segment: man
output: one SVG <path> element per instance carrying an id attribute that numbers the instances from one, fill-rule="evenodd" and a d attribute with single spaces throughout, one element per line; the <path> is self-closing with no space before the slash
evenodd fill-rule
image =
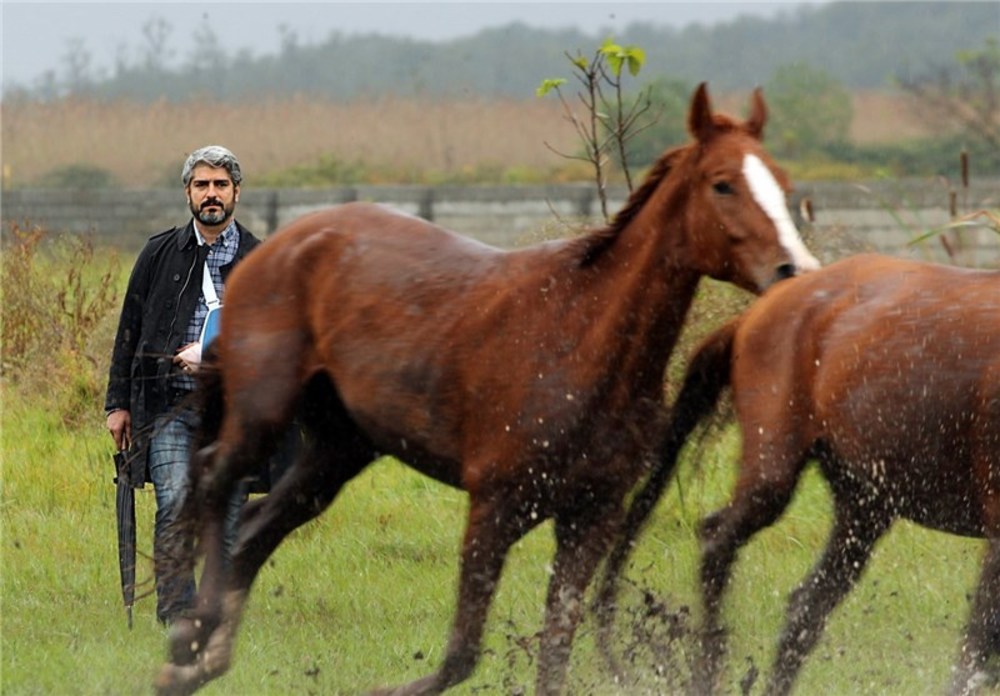
<path id="1" fill-rule="evenodd" d="M 169 527 L 175 518 L 187 486 L 188 461 L 199 415 L 183 403 L 195 385 L 192 373 L 197 367 L 197 351 L 184 351 L 198 340 L 209 305 L 222 300 L 225 281 L 234 266 L 260 242 L 233 217 L 240 196 L 241 170 L 237 158 L 226 148 L 214 145 L 195 150 L 183 164 L 182 181 L 192 219 L 183 227 L 174 228 L 151 237 L 139 255 L 128 282 L 113 352 L 105 405 L 108 428 L 119 451 L 129 449 L 133 464 L 130 474 L 132 484 L 141 487 L 147 479 L 154 485 L 157 508 L 154 531 L 157 618 L 166 625 L 192 605 L 195 587 L 190 570 L 180 575 L 171 566 Z M 231 544 L 244 493 L 232 501 L 227 519 L 227 540 Z"/>

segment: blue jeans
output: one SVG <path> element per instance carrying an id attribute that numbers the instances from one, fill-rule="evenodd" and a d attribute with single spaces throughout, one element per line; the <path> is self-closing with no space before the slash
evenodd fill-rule
<path id="1" fill-rule="evenodd" d="M 173 529 L 189 487 L 188 464 L 199 419 L 198 413 L 190 409 L 181 409 L 157 418 L 149 444 L 149 471 L 154 488 L 157 508 L 154 529 L 154 561 L 157 601 L 157 619 L 167 624 L 193 605 L 195 590 L 193 570 L 189 568 L 181 570 L 180 565 L 192 542 L 189 534 L 183 534 L 180 529 Z M 230 501 L 225 520 L 224 548 L 228 554 L 236 539 L 240 510 L 247 497 L 246 486 L 241 484 Z"/>

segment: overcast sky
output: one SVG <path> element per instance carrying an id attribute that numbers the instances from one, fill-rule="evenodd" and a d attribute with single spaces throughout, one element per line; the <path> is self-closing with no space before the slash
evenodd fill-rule
<path id="1" fill-rule="evenodd" d="M 193 43 L 192 36 L 201 22 L 208 22 L 231 56 L 247 47 L 257 56 L 276 52 L 280 42 L 279 26 L 284 25 L 304 44 L 323 42 L 335 30 L 345 35 L 374 32 L 436 41 L 471 35 L 482 29 L 520 21 L 539 28 L 575 27 L 591 35 L 623 28 L 636 21 L 680 28 L 696 22 L 708 24 L 731 20 L 745 13 L 768 18 L 803 4 L 819 4 L 818 0 L 775 2 L 557 2 L 496 3 L 492 2 L 289 2 L 135 2 L 61 2 L 0 0 L 2 23 L 2 75 L 4 82 L 30 86 L 48 70 L 62 75 L 70 46 L 79 41 L 91 56 L 92 71 L 110 70 L 118 54 L 134 65 L 144 41 L 141 28 L 153 18 L 163 18 L 172 28 L 169 43 L 176 64 L 189 56 Z"/>

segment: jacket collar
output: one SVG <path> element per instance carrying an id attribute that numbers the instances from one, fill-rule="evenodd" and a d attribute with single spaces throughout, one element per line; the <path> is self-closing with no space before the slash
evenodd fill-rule
<path id="1" fill-rule="evenodd" d="M 179 250 L 184 250 L 193 247 L 197 247 L 197 241 L 192 218 L 184 228 L 179 228 L 178 234 L 176 236 L 176 243 Z"/>
<path id="2" fill-rule="evenodd" d="M 191 219 L 184 228 L 178 228 L 178 233 L 176 236 L 176 242 L 178 250 L 184 250 L 189 248 L 198 246 L 198 242 L 193 220 Z M 244 241 L 248 233 L 246 229 L 237 221 L 235 221 L 236 227 L 240 235 L 239 249 L 243 247 Z"/>

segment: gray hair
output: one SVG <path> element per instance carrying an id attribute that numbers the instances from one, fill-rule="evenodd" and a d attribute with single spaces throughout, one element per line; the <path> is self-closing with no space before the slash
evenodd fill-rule
<path id="1" fill-rule="evenodd" d="M 240 166 L 235 155 L 225 147 L 217 145 L 210 145 L 198 149 L 191 153 L 185 162 L 182 171 L 182 184 L 187 187 L 191 180 L 194 168 L 200 164 L 207 164 L 213 167 L 224 168 L 229 174 L 234 185 L 240 185 L 242 178 Z"/>

